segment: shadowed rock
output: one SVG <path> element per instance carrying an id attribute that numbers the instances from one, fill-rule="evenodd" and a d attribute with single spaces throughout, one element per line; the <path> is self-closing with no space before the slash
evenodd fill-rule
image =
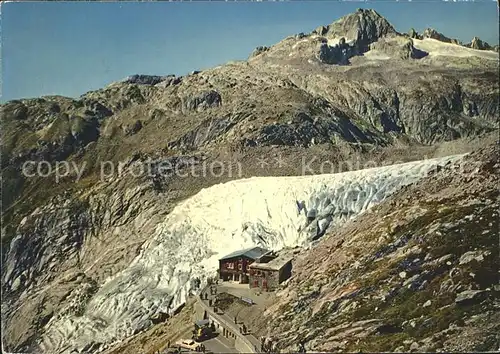
<path id="1" fill-rule="evenodd" d="M 187 110 L 203 110 L 219 106 L 223 103 L 220 95 L 217 91 L 211 90 L 212 91 L 207 91 L 195 96 L 190 97 L 186 100 L 184 105 Z"/>

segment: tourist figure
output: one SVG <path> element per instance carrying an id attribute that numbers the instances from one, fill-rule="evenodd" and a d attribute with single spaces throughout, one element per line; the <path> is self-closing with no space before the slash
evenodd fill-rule
<path id="1" fill-rule="evenodd" d="M 299 344 L 299 348 L 298 352 L 301 353 L 306 353 L 304 342 L 305 341 L 300 341 Z"/>

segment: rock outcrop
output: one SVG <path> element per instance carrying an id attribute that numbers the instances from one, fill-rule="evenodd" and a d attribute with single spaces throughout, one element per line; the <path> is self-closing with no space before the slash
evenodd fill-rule
<path id="1" fill-rule="evenodd" d="M 402 59 L 404 60 L 409 59 L 420 59 L 428 55 L 426 52 L 419 50 L 414 47 L 412 39 L 401 36 L 393 37 L 384 38 L 370 45 L 370 50 L 376 50 L 382 53 L 389 55 L 390 57 Z"/>
<path id="2" fill-rule="evenodd" d="M 326 43 L 321 43 L 319 51 L 319 59 L 322 63 L 331 64 L 345 65 L 349 64 L 349 59 L 353 56 L 358 54 L 357 48 L 353 45 L 346 43 L 345 38 L 341 37 L 338 44 L 331 46 Z"/>
<path id="3" fill-rule="evenodd" d="M 214 90 L 210 90 L 187 98 L 185 101 L 185 108 L 188 110 L 206 110 L 206 109 L 220 106 L 222 104 L 222 100 L 220 94 Z"/>
<path id="4" fill-rule="evenodd" d="M 259 55 L 269 50 L 269 47 L 263 46 L 258 46 L 258 47 L 254 49 L 254 50 L 250 56 L 250 57 L 254 57 Z"/>
<path id="5" fill-rule="evenodd" d="M 489 50 L 493 49 L 488 43 L 483 41 L 478 37 L 474 37 L 471 42 L 465 45 L 465 46 L 473 49 L 482 50 Z"/>
<path id="6" fill-rule="evenodd" d="M 423 33 L 422 35 L 422 39 L 429 38 L 438 40 L 442 42 L 455 44 L 460 45 L 462 44 L 459 40 L 450 38 L 437 31 L 434 29 L 430 28 L 426 28 Z"/>
<path id="7" fill-rule="evenodd" d="M 408 32 L 408 34 L 407 32 L 408 37 L 415 39 L 422 39 L 422 36 L 418 34 L 414 28 L 411 28 Z"/>
<path id="8" fill-rule="evenodd" d="M 159 83 L 173 76 L 165 76 L 167 77 L 152 75 L 143 75 L 138 74 L 130 76 L 124 80 L 122 81 L 125 83 L 137 84 L 148 85 L 154 85 Z"/>

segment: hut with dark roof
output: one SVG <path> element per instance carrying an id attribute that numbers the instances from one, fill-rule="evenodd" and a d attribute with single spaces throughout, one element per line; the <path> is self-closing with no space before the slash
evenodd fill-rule
<path id="1" fill-rule="evenodd" d="M 247 284 L 249 280 L 248 266 L 264 255 L 270 252 L 270 251 L 261 247 L 252 247 L 246 249 L 235 251 L 219 259 L 219 276 L 222 281 L 236 281 L 240 283 Z"/>

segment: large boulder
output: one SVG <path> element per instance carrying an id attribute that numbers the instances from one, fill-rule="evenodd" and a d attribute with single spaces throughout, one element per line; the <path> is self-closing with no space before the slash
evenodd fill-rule
<path id="1" fill-rule="evenodd" d="M 467 290 L 457 294 L 457 296 L 455 302 L 459 305 L 469 305 L 482 302 L 482 301 L 486 299 L 488 292 L 484 290 Z"/>
<path id="2" fill-rule="evenodd" d="M 395 36 L 393 37 L 389 37 L 383 38 L 376 42 L 370 45 L 370 49 L 373 49 L 384 53 L 388 55 L 393 58 L 406 59 L 419 59 L 424 57 L 429 54 L 414 47 L 412 39 L 404 36 Z"/>

